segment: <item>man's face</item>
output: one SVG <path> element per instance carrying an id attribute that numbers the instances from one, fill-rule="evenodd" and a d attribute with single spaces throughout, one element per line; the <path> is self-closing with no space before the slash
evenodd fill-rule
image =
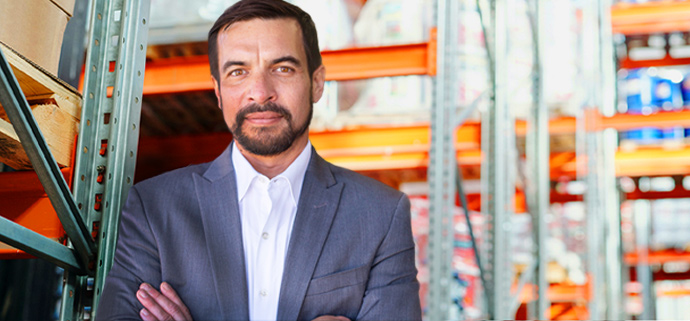
<path id="1" fill-rule="evenodd" d="M 305 52 L 302 43 L 302 34 L 298 23 L 292 19 L 254 19 L 246 21 L 237 22 L 219 33 L 218 40 L 219 78 L 218 82 L 214 79 L 216 93 L 226 122 L 238 144 L 243 148 L 253 154 L 265 156 L 277 155 L 294 146 L 304 146 L 308 137 L 308 128 L 312 112 L 312 102 L 318 101 L 322 94 L 325 72 L 323 66 L 315 71 L 313 81 L 310 80 Z"/>

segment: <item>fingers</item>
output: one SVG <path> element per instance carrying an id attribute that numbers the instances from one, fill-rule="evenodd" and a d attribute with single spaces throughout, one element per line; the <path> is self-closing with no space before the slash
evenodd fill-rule
<path id="1" fill-rule="evenodd" d="M 191 315 L 188 309 L 176 292 L 166 281 L 161 284 L 161 290 L 163 294 L 170 300 L 179 308 L 181 313 L 185 320 L 192 320 Z"/>
<path id="2" fill-rule="evenodd" d="M 144 283 L 140 287 L 136 294 L 138 299 L 144 307 L 140 312 L 140 316 L 144 321 L 155 320 L 171 320 L 170 315 L 166 313 L 159 302 L 153 297 L 154 293 L 158 293 L 158 297 L 161 294 L 148 284 Z"/>
<path id="3" fill-rule="evenodd" d="M 144 307 L 140 312 L 140 316 L 144 321 L 153 320 L 191 320 L 191 315 L 188 310 L 174 290 L 166 283 L 162 284 L 162 293 L 158 291 L 150 285 L 143 282 L 136 294 L 138 299 Z"/>
<path id="4" fill-rule="evenodd" d="M 143 308 L 140 312 L 140 317 L 141 317 L 143 321 L 154 321 L 157 319 L 145 308 Z"/>

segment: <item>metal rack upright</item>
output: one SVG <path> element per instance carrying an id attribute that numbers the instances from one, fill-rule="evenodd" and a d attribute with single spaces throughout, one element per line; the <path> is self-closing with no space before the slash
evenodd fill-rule
<path id="1" fill-rule="evenodd" d="M 74 172 L 73 196 L 46 144 L 28 105 L 8 64 L 2 55 L 2 83 L 0 87 L 0 101 L 8 115 L 69 238 L 69 246 L 64 246 L 4 218 L 0 222 L 0 240 L 38 257 L 46 259 L 66 269 L 60 320 L 77 320 L 93 318 L 105 275 L 111 266 L 121 206 L 128 189 L 132 186 L 138 138 L 148 26 L 149 0 L 94 0 L 91 5 L 90 28 L 85 75 L 84 96 Z"/>

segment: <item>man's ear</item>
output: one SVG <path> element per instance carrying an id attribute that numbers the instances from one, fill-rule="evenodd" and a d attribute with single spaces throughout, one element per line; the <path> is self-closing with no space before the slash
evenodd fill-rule
<path id="1" fill-rule="evenodd" d="M 325 67 L 321 64 L 314 72 L 312 78 L 312 101 L 315 103 L 319 101 L 322 96 L 324 90 L 325 78 L 326 70 L 325 72 Z"/>
<path id="2" fill-rule="evenodd" d="M 213 82 L 215 95 L 216 95 L 218 103 L 218 107 L 222 110 L 222 106 L 220 90 L 220 85 L 218 81 L 213 76 L 211 77 Z"/>

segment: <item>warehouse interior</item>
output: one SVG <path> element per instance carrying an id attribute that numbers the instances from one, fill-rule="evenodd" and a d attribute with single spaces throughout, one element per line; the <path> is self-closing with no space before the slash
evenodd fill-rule
<path id="1" fill-rule="evenodd" d="M 410 195 L 421 304 L 425 320 L 534 319 L 547 320 L 690 320 L 690 115 L 690 0 L 286 0 L 308 11 L 316 25 L 327 78 L 324 97 L 315 105 L 309 141 L 327 161 L 373 178 Z M 99 293 L 112 260 L 120 208 L 132 184 L 173 169 L 214 160 L 233 139 L 221 115 L 209 73 L 206 36 L 214 20 L 236 0 L 33 0 L 23 2 L 0 0 L 1 72 L 0 105 L 0 320 L 87 320 L 96 316 Z"/>

